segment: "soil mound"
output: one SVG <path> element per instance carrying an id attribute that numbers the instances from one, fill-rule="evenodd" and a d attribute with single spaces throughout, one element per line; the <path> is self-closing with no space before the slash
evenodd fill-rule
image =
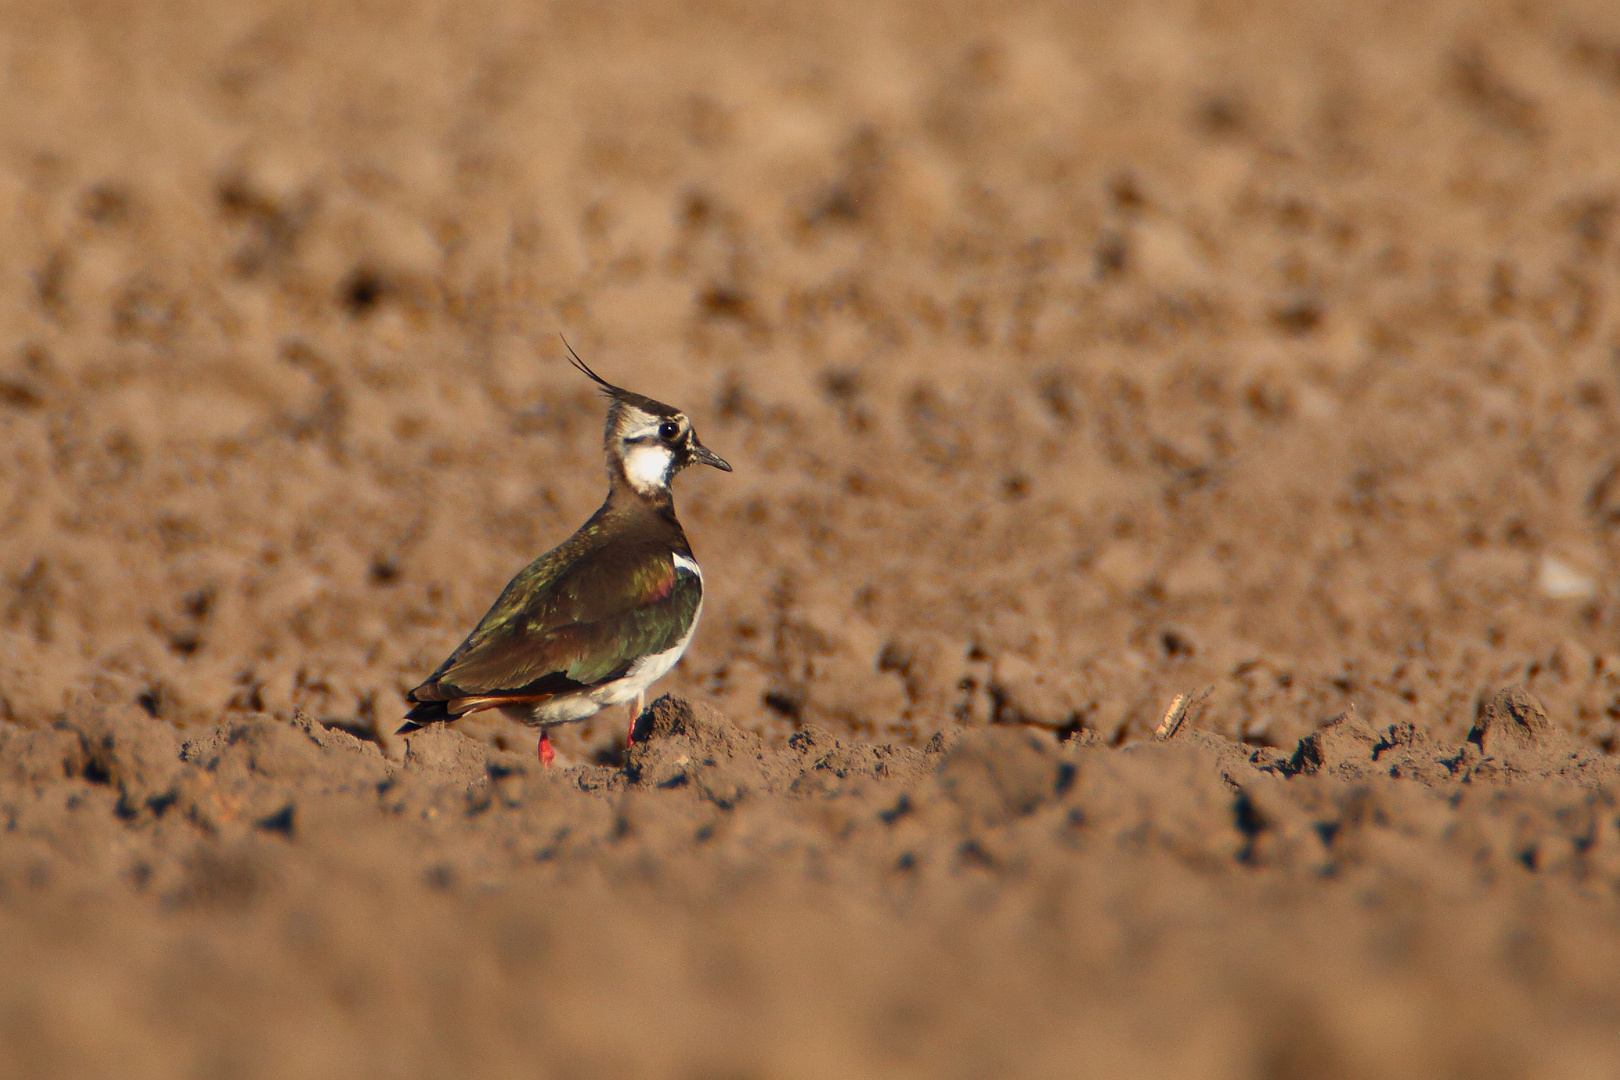
<path id="1" fill-rule="evenodd" d="M 412 735 L 404 761 L 310 720 L 241 719 L 183 741 L 139 710 L 85 710 L 44 731 L 0 726 L 0 924 L 6 970 L 37 973 L 0 990 L 0 1069 L 10 1074 L 216 1074 L 263 1076 L 394 1073 L 402 1062 L 430 1072 L 580 1068 L 606 1075 L 862 1075 L 904 1067 L 940 1076 L 969 1055 L 984 1068 L 1129 1075 L 1185 1066 L 1195 1075 L 1244 1075 L 1282 1057 L 1314 1076 L 1423 1075 L 1484 1060 L 1529 1063 L 1553 1032 L 1571 1061 L 1613 1053 L 1615 1027 L 1577 1005 L 1619 994 L 1620 955 L 1607 900 L 1620 883 L 1620 815 L 1613 758 L 1523 754 L 1496 771 L 1475 742 L 1447 746 L 1341 716 L 1285 755 L 1199 731 L 1119 749 L 1016 727 L 979 728 L 917 748 L 850 741 L 810 727 L 773 746 L 701 703 L 666 695 L 641 716 L 624 765 L 548 769 L 439 725 Z M 1486 1010 L 1451 1010 L 1446 995 L 1485 974 Z M 1492 726 L 1529 699 L 1514 686 L 1482 720 L 1490 746 Z M 1369 1000 L 1383 1002 L 1378 1041 L 1360 1027 Z"/>

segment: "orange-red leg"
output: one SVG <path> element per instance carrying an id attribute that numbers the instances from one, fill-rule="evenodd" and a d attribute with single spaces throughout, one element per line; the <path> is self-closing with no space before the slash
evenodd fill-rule
<path id="1" fill-rule="evenodd" d="M 544 767 L 551 767 L 554 759 L 555 753 L 546 733 L 542 730 L 539 741 L 538 752 L 539 759 Z"/>
<path id="2" fill-rule="evenodd" d="M 637 696 L 633 705 L 630 717 L 626 743 L 627 747 L 634 745 L 634 733 L 637 722 L 645 707 L 645 694 L 643 693 Z"/>

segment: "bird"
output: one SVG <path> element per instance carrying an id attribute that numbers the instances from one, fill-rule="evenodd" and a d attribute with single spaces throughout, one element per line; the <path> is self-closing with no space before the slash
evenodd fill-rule
<path id="1" fill-rule="evenodd" d="M 405 696 L 411 706 L 398 735 L 492 708 L 540 730 L 538 757 L 549 768 L 555 754 L 547 733 L 552 726 L 587 719 L 605 707 L 636 701 L 627 742 L 631 743 L 648 687 L 675 667 L 693 638 L 702 611 L 704 578 L 675 512 L 671 484 L 677 474 L 695 464 L 732 472 L 732 466 L 701 443 L 688 416 L 679 409 L 611 384 L 587 365 L 564 339 L 571 364 L 595 383 L 608 402 L 603 442 L 609 485 L 603 505 L 566 541 L 532 561 L 512 579 L 469 635 L 428 677 Z"/>

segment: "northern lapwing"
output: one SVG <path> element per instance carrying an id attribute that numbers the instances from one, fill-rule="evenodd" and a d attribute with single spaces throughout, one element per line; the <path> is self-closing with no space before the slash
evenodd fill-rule
<path id="1" fill-rule="evenodd" d="M 649 685 L 674 668 L 694 636 L 702 606 L 703 576 L 675 514 L 670 484 L 677 473 L 697 463 L 730 472 L 732 466 L 701 444 L 688 417 L 678 409 L 610 384 L 590 369 L 569 347 L 571 363 L 598 385 L 609 401 L 604 438 L 609 487 L 603 506 L 567 541 L 533 561 L 515 576 L 469 636 L 427 679 L 405 696 L 412 705 L 398 734 L 491 708 L 540 729 L 539 757 L 549 767 L 555 754 L 546 733 L 552 725 L 584 720 L 607 706 L 635 701 L 630 740 Z"/>

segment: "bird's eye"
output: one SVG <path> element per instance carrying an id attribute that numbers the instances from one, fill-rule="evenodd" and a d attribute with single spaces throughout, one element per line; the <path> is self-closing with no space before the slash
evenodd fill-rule
<path id="1" fill-rule="evenodd" d="M 675 421 L 665 421 L 659 426 L 658 433 L 661 438 L 666 441 L 672 441 L 676 439 L 680 433 L 680 427 Z"/>

